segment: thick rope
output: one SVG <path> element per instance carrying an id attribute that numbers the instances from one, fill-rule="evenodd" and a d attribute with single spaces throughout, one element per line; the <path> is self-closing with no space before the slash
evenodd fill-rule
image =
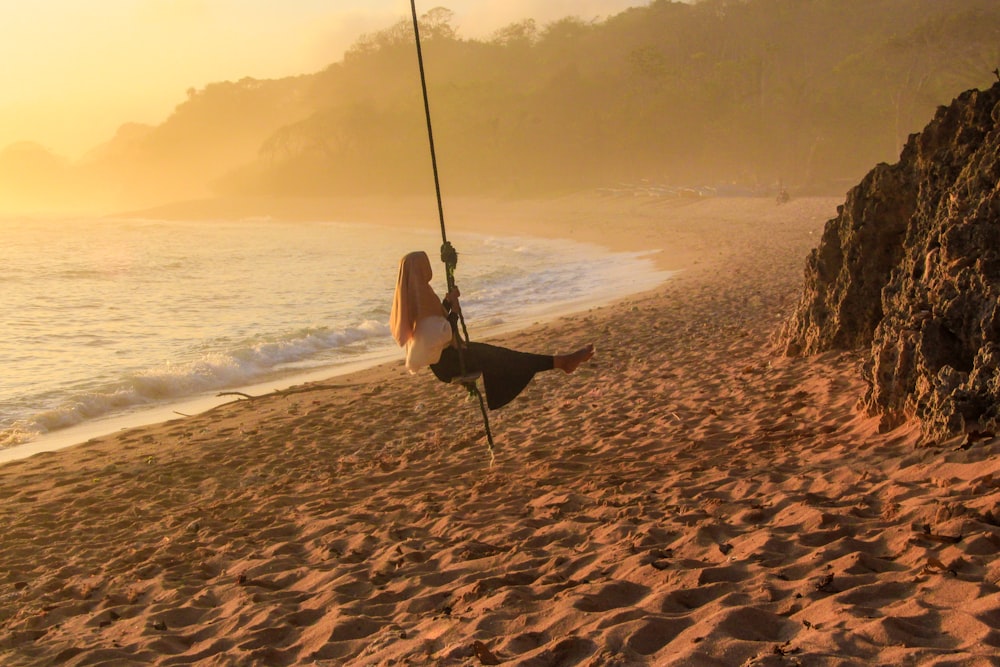
<path id="1" fill-rule="evenodd" d="M 454 276 L 458 257 L 457 252 L 447 238 L 441 191 L 428 95 L 415 0 L 411 0 L 411 10 L 426 122 L 442 241 L 441 258 L 446 268 L 446 278 L 449 291 L 456 287 Z M 494 443 L 485 402 L 476 380 L 462 383 L 471 395 L 475 396 L 478 400 L 484 424 L 492 466 L 495 459 Z M 469 336 L 463 314 L 459 310 L 458 315 L 465 343 L 469 343 Z M 461 376 L 466 376 L 466 367 L 463 346 L 458 347 Z"/>

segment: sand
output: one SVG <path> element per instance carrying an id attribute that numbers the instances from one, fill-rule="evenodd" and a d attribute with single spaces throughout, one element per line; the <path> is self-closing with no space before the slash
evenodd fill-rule
<path id="1" fill-rule="evenodd" d="M 776 355 L 770 337 L 798 295 L 805 257 L 838 202 L 832 199 L 796 200 L 780 208 L 768 199 L 673 201 L 634 197 L 573 196 L 541 202 L 460 202 L 450 206 L 458 227 L 536 231 L 628 249 L 662 248 L 658 262 L 681 273 L 653 292 L 503 336 L 499 341 L 521 349 L 565 352 L 593 340 L 598 355 L 574 374 L 544 373 L 511 405 L 490 415 L 498 445 L 491 468 L 477 406 L 427 373 L 411 377 L 396 363 L 289 391 L 231 403 L 204 414 L 126 431 L 0 466 L 0 663 L 7 665 L 946 665 L 997 665 L 1000 651 L 1000 443 L 994 435 L 926 443 L 913 423 L 885 434 L 855 407 L 862 390 L 856 352 L 793 360 Z"/>

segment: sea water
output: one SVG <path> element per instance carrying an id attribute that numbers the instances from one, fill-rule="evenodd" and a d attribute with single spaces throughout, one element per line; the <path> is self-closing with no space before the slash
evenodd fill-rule
<path id="1" fill-rule="evenodd" d="M 348 222 L 251 220 L 196 222 L 137 219 L 78 219 L 74 220 L 0 220 L 0 448 L 9 448 L 68 427 L 263 382 L 288 383 L 308 373 L 336 374 L 341 369 L 401 356 L 389 334 L 388 321 L 399 258 L 409 250 L 426 249 L 435 267 L 434 288 L 444 293 L 444 269 L 438 262 L 436 229 L 402 229 Z M 460 234 L 449 239 L 460 252 L 457 277 L 472 338 L 653 287 L 667 276 L 656 270 L 649 253 L 612 253 L 592 245 L 542 239 Z"/>

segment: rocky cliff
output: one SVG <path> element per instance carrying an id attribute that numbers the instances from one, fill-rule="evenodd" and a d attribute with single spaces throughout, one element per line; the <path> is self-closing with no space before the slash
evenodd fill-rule
<path id="1" fill-rule="evenodd" d="M 786 354 L 808 354 L 834 349 L 870 348 L 862 371 L 869 387 L 861 403 L 870 415 L 880 415 L 883 428 L 892 428 L 911 418 L 920 419 L 928 436 L 942 437 L 970 430 L 1000 428 L 1000 120 L 1000 82 L 987 91 L 970 90 L 939 111 L 922 132 L 911 136 L 896 165 L 879 164 L 849 194 L 837 217 L 827 223 L 821 242 L 807 259 L 805 287 L 800 302 L 778 336 Z"/>

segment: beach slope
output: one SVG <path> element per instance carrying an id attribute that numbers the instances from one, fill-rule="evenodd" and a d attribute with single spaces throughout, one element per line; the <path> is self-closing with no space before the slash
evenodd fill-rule
<path id="1" fill-rule="evenodd" d="M 531 230 L 633 250 L 659 249 L 659 265 L 680 272 L 658 290 L 503 336 L 500 342 L 531 351 L 567 351 L 593 341 L 598 355 L 572 375 L 544 373 L 511 405 L 491 415 L 498 452 L 491 468 L 477 406 L 427 373 L 411 377 L 396 363 L 278 394 L 236 401 L 204 414 L 128 431 L 0 466 L 0 661 L 5 665 L 481 665 L 693 665 L 994 664 L 1000 647 L 1000 456 L 1000 441 L 993 434 L 942 442 L 923 442 L 912 424 L 884 433 L 854 408 L 864 389 L 854 352 L 791 359 L 778 354 L 771 339 L 801 291 L 803 262 L 839 201 L 797 199 L 781 207 L 766 199 L 674 200 L 586 195 L 539 202 L 459 202 L 448 209 L 459 224 L 499 233 Z"/>

